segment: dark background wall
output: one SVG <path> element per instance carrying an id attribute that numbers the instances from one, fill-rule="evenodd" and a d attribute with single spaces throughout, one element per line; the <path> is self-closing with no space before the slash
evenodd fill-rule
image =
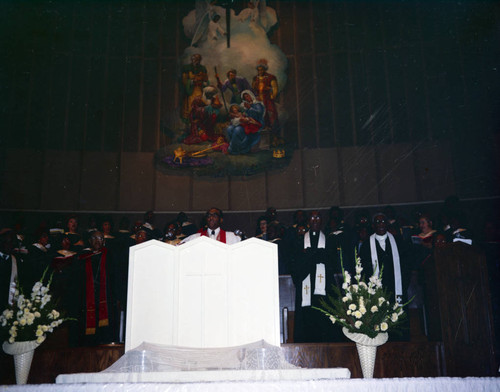
<path id="1" fill-rule="evenodd" d="M 195 5 L 191 1 L 3 1 L 0 19 L 0 208 L 5 216 L 17 210 L 33 212 L 105 212 L 133 214 L 151 209 L 168 214 L 182 210 L 196 212 L 215 205 L 231 212 L 254 215 L 272 205 L 284 211 L 300 208 L 325 208 L 333 204 L 349 208 L 390 204 L 409 205 L 438 201 L 455 192 L 463 199 L 487 200 L 488 214 L 495 209 L 500 192 L 498 187 L 500 106 L 499 81 L 500 39 L 500 5 L 493 1 L 271 1 L 267 3 L 277 11 L 280 26 L 269 36 L 283 51 L 289 60 L 289 82 L 279 98 L 290 114 L 281 134 L 297 147 L 288 169 L 248 177 L 200 178 L 189 175 L 167 175 L 155 170 L 153 155 L 168 142 L 161 125 L 180 110 L 178 57 L 189 44 L 183 33 L 182 19 Z M 236 1 L 233 8 L 240 10 L 246 3 Z"/>

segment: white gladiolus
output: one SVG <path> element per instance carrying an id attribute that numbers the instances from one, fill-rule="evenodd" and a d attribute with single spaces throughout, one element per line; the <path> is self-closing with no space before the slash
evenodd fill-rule
<path id="1" fill-rule="evenodd" d="M 330 316 L 329 318 L 333 325 L 334 323 L 335 325 L 336 320 L 334 316 Z"/>
<path id="2" fill-rule="evenodd" d="M 374 313 L 378 311 L 378 307 L 374 305 L 375 306 L 372 306 L 370 310 L 371 310 L 372 313 Z"/>
<path id="3" fill-rule="evenodd" d="M 359 310 L 362 315 L 366 314 L 366 308 L 364 307 L 360 307 L 360 308 Z"/>
<path id="4" fill-rule="evenodd" d="M 352 310 L 356 310 L 356 305 L 354 304 L 350 304 L 348 308 L 348 309 Z"/>
<path id="5" fill-rule="evenodd" d="M 385 302 L 385 298 L 381 297 L 378 299 L 378 305 L 380 306 Z"/>
<path id="6" fill-rule="evenodd" d="M 358 310 L 359 311 L 355 311 L 353 314 L 355 318 L 356 317 L 358 319 L 360 319 L 362 317 L 362 313 Z"/>
<path id="7" fill-rule="evenodd" d="M 346 296 L 345 295 L 342 299 L 342 300 L 344 303 L 348 301 L 350 299 Z"/>
<path id="8" fill-rule="evenodd" d="M 396 322 L 398 319 L 398 315 L 397 313 L 393 313 L 391 316 L 391 321 Z"/>
<path id="9" fill-rule="evenodd" d="M 356 321 L 354 325 L 355 327 L 355 328 L 359 329 L 363 323 L 361 323 L 363 322 L 359 320 L 357 321 Z"/>

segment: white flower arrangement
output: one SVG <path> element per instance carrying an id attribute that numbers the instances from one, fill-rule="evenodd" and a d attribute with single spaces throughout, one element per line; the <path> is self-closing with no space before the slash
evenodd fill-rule
<path id="1" fill-rule="evenodd" d="M 407 317 L 403 309 L 411 300 L 402 305 L 385 299 L 393 296 L 382 287 L 382 280 L 383 266 L 379 275 L 372 275 L 366 284 L 362 276 L 363 269 L 359 257 L 355 255 L 355 283 L 351 283 L 352 279 L 348 271 L 343 270 L 342 253 L 340 251 L 343 277 L 342 292 L 336 285 L 332 286 L 335 296 L 330 295 L 320 301 L 322 308 L 313 307 L 327 316 L 333 324 L 337 324 L 346 328 L 349 332 L 364 334 L 373 339 L 379 332 L 385 332 L 398 326 Z"/>
<path id="2" fill-rule="evenodd" d="M 12 305 L 9 305 L 0 315 L 0 327 L 3 337 L 10 343 L 21 341 L 30 341 L 35 340 L 39 345 L 45 340 L 47 334 L 52 332 L 65 321 L 70 319 L 61 317 L 60 313 L 53 307 L 52 298 L 49 292 L 52 276 L 46 286 L 43 283 L 47 270 L 46 270 L 39 281 L 34 284 L 29 298 L 26 297 L 19 288 L 19 282 L 17 282 Z"/>

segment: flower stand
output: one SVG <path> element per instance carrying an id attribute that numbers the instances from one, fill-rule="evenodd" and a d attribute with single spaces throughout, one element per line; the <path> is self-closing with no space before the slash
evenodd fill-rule
<path id="1" fill-rule="evenodd" d="M 9 354 L 14 356 L 15 371 L 17 384 L 26 384 L 28 377 L 34 353 L 34 350 L 40 345 L 34 340 L 30 341 L 16 342 L 12 343 L 4 342 L 2 347 L 5 353 Z"/>
<path id="2" fill-rule="evenodd" d="M 350 332 L 343 326 L 343 334 L 356 343 L 356 345 L 363 375 L 363 378 L 373 378 L 377 347 L 387 342 L 388 338 L 388 333 L 379 333 L 375 338 L 371 338 L 364 334 Z"/>

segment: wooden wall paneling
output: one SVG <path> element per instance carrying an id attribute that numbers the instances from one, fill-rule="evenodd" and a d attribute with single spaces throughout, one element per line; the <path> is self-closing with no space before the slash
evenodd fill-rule
<path id="1" fill-rule="evenodd" d="M 123 57 L 127 54 L 128 36 L 128 21 L 129 17 L 128 13 L 127 2 L 123 2 L 121 3 L 108 3 L 108 28 L 109 34 L 108 38 L 109 42 L 109 46 L 107 50 L 108 56 L 113 57 Z M 114 69 L 110 67 L 110 71 Z"/>
<path id="2" fill-rule="evenodd" d="M 318 136 L 319 140 L 318 147 L 325 148 L 330 148 L 335 146 L 335 139 L 332 106 L 333 108 L 332 98 L 333 96 L 331 88 L 332 84 L 330 68 L 330 56 L 326 54 L 324 55 L 317 55 L 316 60 L 317 95 L 318 96 L 317 105 L 317 110 Z"/>
<path id="3" fill-rule="evenodd" d="M 270 172 L 268 174 L 267 186 L 268 194 L 268 202 L 269 206 L 278 206 L 282 209 L 293 208 L 299 208 L 304 205 L 302 166 L 302 160 L 301 151 L 296 150 L 288 167 L 282 170 Z"/>
<path id="4" fill-rule="evenodd" d="M 34 54 L 31 79 L 32 79 L 31 90 L 31 95 L 29 112 L 26 114 L 28 123 L 27 126 L 27 135 L 26 148 L 44 149 L 45 141 L 48 130 L 48 125 L 47 121 L 49 110 L 49 105 L 48 94 L 50 90 L 50 77 L 51 73 L 50 64 L 51 58 L 50 54 L 44 53 Z M 6 103 L 1 106 L 6 109 L 9 105 Z M 7 131 L 7 125 L 1 127 Z"/>
<path id="5" fill-rule="evenodd" d="M 449 144 L 442 142 L 430 143 L 418 144 L 414 150 L 415 168 L 415 176 L 422 200 L 443 200 L 448 196 L 456 193 L 455 179 L 453 167 L 452 157 Z"/>
<path id="6" fill-rule="evenodd" d="M 79 204 L 79 197 L 81 174 L 81 153 L 76 151 L 68 151 L 44 150 L 43 178 L 40 210 L 60 210 L 77 211 Z"/>
<path id="7" fill-rule="evenodd" d="M 46 148 L 62 150 L 64 148 L 65 130 L 65 125 L 66 115 L 65 111 L 67 99 L 68 87 L 68 76 L 70 60 L 69 55 L 58 53 L 53 55 L 52 64 L 52 76 L 51 80 L 52 84 L 51 89 L 50 103 L 49 120 L 49 130 L 46 141 Z"/>
<path id="8" fill-rule="evenodd" d="M 95 56 L 103 56 L 107 54 L 109 29 L 110 11 L 110 7 L 108 2 L 98 2 L 90 7 L 87 5 L 81 5 L 82 9 L 81 10 L 84 14 L 88 12 L 90 13 L 91 37 L 91 54 Z"/>
<path id="9" fill-rule="evenodd" d="M 105 107 L 104 97 L 106 86 L 106 57 L 102 55 L 93 55 L 90 60 L 90 73 L 88 99 L 87 126 L 85 136 L 84 150 L 89 151 L 101 151 L 104 139 L 104 129 Z"/>
<path id="10" fill-rule="evenodd" d="M 139 132 L 140 110 L 141 73 L 141 60 L 135 57 L 127 56 L 126 63 L 126 75 L 124 113 L 124 125 L 123 143 L 122 147 L 123 151 L 132 152 L 139 152 Z"/>
<path id="11" fill-rule="evenodd" d="M 334 68 L 334 79 L 335 111 L 336 115 L 334 121 L 335 123 L 337 142 L 339 146 L 343 146 L 352 145 L 352 126 L 351 107 L 350 94 L 351 94 L 349 77 L 348 58 L 349 54 L 346 52 L 340 52 L 336 51 L 333 56 Z"/>
<path id="12" fill-rule="evenodd" d="M 484 254 L 474 247 L 461 243 L 454 243 L 442 248 L 436 249 L 434 256 L 436 260 L 435 271 L 438 285 L 437 294 L 443 341 L 445 350 L 446 366 L 449 376 L 492 376 L 498 373 L 498 366 L 495 362 L 493 348 L 492 316 Z"/>
<path id="13" fill-rule="evenodd" d="M 177 45 L 178 35 L 183 33 L 177 28 L 179 23 L 178 12 L 179 4 L 173 4 L 166 2 L 168 3 L 161 3 L 161 7 L 158 11 L 162 20 L 162 28 L 161 35 L 162 43 L 161 47 L 162 51 L 161 56 L 176 56 L 177 52 Z M 188 6 L 188 3 L 184 4 Z M 183 18 L 185 15 L 182 15 Z"/>
<path id="14" fill-rule="evenodd" d="M 124 125 L 123 122 L 124 115 L 123 111 L 124 89 L 125 67 L 125 56 L 110 57 L 108 59 L 107 69 L 108 68 L 106 85 L 107 89 L 105 96 L 104 108 L 105 112 L 104 126 L 105 132 L 103 142 L 103 151 L 119 151 L 122 135 Z"/>
<path id="15" fill-rule="evenodd" d="M 420 65 L 420 72 L 422 76 L 422 85 L 421 83 L 422 94 L 421 101 L 423 106 L 419 115 L 425 118 L 425 131 L 429 140 L 432 140 L 432 123 L 430 115 L 429 104 L 428 99 L 429 89 L 427 75 L 426 41 L 427 22 L 425 17 L 426 15 L 426 8 L 419 3 L 416 3 L 416 16 L 419 33 L 418 49 L 415 49 L 417 60 L 416 60 Z M 421 135 L 424 136 L 423 129 Z"/>
<path id="16" fill-rule="evenodd" d="M 154 153 L 144 153 L 122 152 L 120 158 L 119 202 L 118 209 L 128 211 L 145 211 L 154 209 L 153 202 L 154 200 L 153 187 L 155 172 L 153 158 L 154 160 Z"/>
<path id="17" fill-rule="evenodd" d="M 2 164 L 5 168 L 2 172 L 0 191 L 1 208 L 18 209 L 36 209 L 40 207 L 40 197 L 42 184 L 43 166 L 43 152 L 35 150 L 19 149 L 11 149 L 2 153 L 5 160 Z"/>
<path id="18" fill-rule="evenodd" d="M 261 173 L 253 176 L 248 177 L 244 176 L 232 177 L 229 186 L 230 210 L 234 211 L 243 210 L 264 210 L 268 207 L 266 204 L 266 181 L 265 174 Z"/>
<path id="19" fill-rule="evenodd" d="M 116 198 L 120 173 L 118 152 L 87 152 L 83 155 L 81 184 L 80 197 L 80 204 L 79 206 L 81 210 L 97 210 L 112 211 L 116 210 L 118 206 L 118 202 Z"/>
<path id="20" fill-rule="evenodd" d="M 160 46 L 161 42 L 160 37 L 160 28 L 163 17 L 161 10 L 164 6 L 161 2 L 148 4 L 144 9 L 144 56 L 147 58 L 157 58 L 160 53 Z"/>
<path id="21" fill-rule="evenodd" d="M 404 83 L 405 77 L 404 61 L 405 61 L 404 55 L 399 47 L 391 49 L 386 57 L 387 61 L 388 83 L 388 91 L 390 95 L 391 109 L 391 114 L 393 129 L 393 135 L 392 139 L 394 143 L 402 143 L 410 141 L 407 113 L 407 105 L 406 98 L 407 96 Z"/>
<path id="22" fill-rule="evenodd" d="M 295 27 L 294 18 L 295 10 L 297 2 L 293 1 L 282 1 L 280 0 L 279 5 L 280 14 L 278 15 L 279 19 L 279 28 L 278 32 L 281 39 L 279 43 L 281 49 L 287 57 L 292 55 L 296 53 L 294 36 L 295 34 Z M 302 19 L 301 23 L 307 22 Z"/>
<path id="23" fill-rule="evenodd" d="M 364 54 L 357 52 L 350 54 L 350 80 L 352 104 L 351 106 L 352 130 L 354 144 L 361 145 L 369 143 L 370 139 L 369 129 L 365 125 L 370 118 L 369 103 L 369 96 L 366 88 L 367 84 L 364 60 Z"/>
<path id="24" fill-rule="evenodd" d="M 141 151 L 155 152 L 156 146 L 157 133 L 159 132 L 158 125 L 159 124 L 158 117 L 158 101 L 160 98 L 158 89 L 158 85 L 161 84 L 161 80 L 159 79 L 158 64 L 159 59 L 156 58 L 152 59 L 146 59 L 144 62 L 144 79 L 143 102 L 142 133 L 141 142 L 142 140 Z"/>
<path id="25" fill-rule="evenodd" d="M 338 150 L 335 148 L 320 148 L 316 149 L 306 149 L 303 151 L 304 189 L 304 206 L 307 208 L 327 207 L 340 204 L 339 182 L 338 171 Z"/>
<path id="26" fill-rule="evenodd" d="M 137 57 L 143 55 L 144 21 L 144 15 L 143 15 L 145 4 L 140 2 L 127 2 L 128 12 L 128 20 L 126 28 L 127 36 L 127 55 L 130 57 Z"/>
<path id="27" fill-rule="evenodd" d="M 66 136 L 66 148 L 69 150 L 83 150 L 87 123 L 88 98 L 89 88 L 88 71 L 90 66 L 89 61 L 89 57 L 85 55 L 74 55 L 71 64 L 72 71 L 71 86 L 68 105 L 67 129 Z"/>
<path id="28" fill-rule="evenodd" d="M 374 147 L 345 147 L 340 150 L 343 172 L 343 177 L 339 180 L 343 183 L 345 199 L 344 204 L 352 206 L 363 205 L 379 204 L 378 193 L 378 184 L 379 180 L 377 170 L 376 172 L 375 151 Z"/>
<path id="29" fill-rule="evenodd" d="M 173 58 L 162 58 L 161 69 L 160 109 L 160 125 L 159 146 L 162 147 L 176 142 L 177 135 L 175 131 L 177 131 L 177 127 L 185 126 L 181 121 L 181 104 L 178 79 L 178 76 L 176 72 L 176 60 Z M 166 36 L 165 41 L 170 40 Z"/>
<path id="30" fill-rule="evenodd" d="M 217 207 L 223 210 L 229 210 L 229 187 L 228 178 L 217 178 L 195 177 L 193 178 L 192 193 L 192 210 L 206 211 L 211 207 Z"/>
<path id="31" fill-rule="evenodd" d="M 314 148 L 318 147 L 316 115 L 317 111 L 316 93 L 315 89 L 316 85 L 314 78 L 312 56 L 309 52 L 308 54 L 299 55 L 297 60 L 298 66 L 298 76 L 297 81 L 299 82 L 298 97 L 298 110 L 299 114 L 298 121 L 298 128 L 301 135 L 300 138 L 302 148 Z"/>
<path id="32" fill-rule="evenodd" d="M 299 88 L 296 65 L 296 56 L 288 57 L 288 79 L 286 87 L 281 93 L 279 98 L 279 102 L 282 108 L 278 108 L 285 112 L 280 115 L 282 119 L 285 114 L 285 121 L 282 121 L 281 128 L 281 133 L 286 141 L 297 146 L 301 146 L 301 142 L 299 138 L 299 132 L 298 123 L 299 119 L 298 91 Z"/>
<path id="33" fill-rule="evenodd" d="M 418 201 L 417 197 L 414 167 L 413 147 L 411 144 L 399 143 L 400 144 L 382 145 L 376 146 L 376 152 L 378 156 L 379 166 L 379 189 L 381 197 L 380 203 L 385 204 L 391 204 L 401 202 L 413 202 Z"/>
<path id="34" fill-rule="evenodd" d="M 155 171 L 155 178 L 156 182 L 155 189 L 155 196 L 154 209 L 160 211 L 173 211 L 177 212 L 182 211 L 188 211 L 191 209 L 192 185 L 192 178 L 187 175 L 183 176 L 167 175 L 159 171 Z"/>

